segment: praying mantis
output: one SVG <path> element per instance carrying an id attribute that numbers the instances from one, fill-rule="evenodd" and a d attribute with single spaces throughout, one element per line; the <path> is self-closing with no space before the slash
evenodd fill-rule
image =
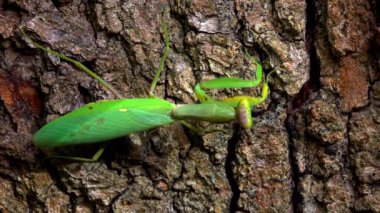
<path id="1" fill-rule="evenodd" d="M 119 92 L 109 84 L 81 63 L 60 53 L 45 47 L 35 42 L 31 39 L 22 31 L 27 40 L 36 47 L 48 53 L 73 64 L 75 66 L 88 74 L 113 93 L 119 99 L 111 100 L 106 100 L 90 103 L 52 121 L 44 126 L 34 134 L 33 139 L 34 144 L 38 147 L 55 147 L 78 144 L 85 144 L 101 142 L 124 136 L 133 133 L 151 129 L 179 121 L 185 126 L 197 132 L 204 133 L 208 131 L 202 131 L 186 122 L 186 120 L 205 121 L 212 123 L 224 123 L 234 121 L 238 121 L 243 129 L 247 129 L 251 128 L 253 123 L 251 115 L 251 108 L 264 102 L 269 95 L 268 74 L 262 85 L 261 94 L 259 97 L 242 96 L 236 96 L 220 100 L 215 100 L 204 91 L 206 90 L 232 88 L 240 88 L 255 87 L 261 84 L 262 78 L 262 68 L 260 64 L 247 53 L 247 54 L 256 64 L 256 79 L 252 80 L 248 80 L 237 78 L 218 78 L 198 83 L 193 90 L 200 103 L 196 104 L 190 104 L 176 105 L 166 100 L 158 98 L 154 95 L 154 91 L 164 66 L 169 53 L 169 38 L 167 26 L 164 17 L 162 21 L 164 39 L 165 45 L 164 52 L 150 87 L 148 98 L 141 98 L 123 99 Z M 82 161 L 97 161 L 104 150 L 104 146 L 91 158 L 72 157 L 62 156 L 55 156 L 53 157 L 64 158 Z"/>

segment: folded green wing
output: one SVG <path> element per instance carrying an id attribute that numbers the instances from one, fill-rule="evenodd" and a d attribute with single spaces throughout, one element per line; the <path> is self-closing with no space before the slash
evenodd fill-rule
<path id="1" fill-rule="evenodd" d="M 131 133 L 146 130 L 174 122 L 171 116 L 171 112 L 174 107 L 173 103 L 160 99 L 127 99 L 102 101 L 88 104 L 49 123 L 40 129 L 33 137 L 33 141 L 36 146 L 43 147 L 54 147 L 75 144 L 95 143 L 120 137 L 127 135 Z"/>

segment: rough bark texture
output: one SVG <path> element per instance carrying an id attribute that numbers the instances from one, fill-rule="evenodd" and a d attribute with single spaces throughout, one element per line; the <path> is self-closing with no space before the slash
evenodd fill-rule
<path id="1" fill-rule="evenodd" d="M 162 0 L 102 1 L 68 0 L 38 1 L 0 0 L 0 212 L 197 212 L 352 212 L 361 211 L 380 212 L 380 27 L 380 7 L 375 1 L 357 0 L 308 0 L 236 0 L 232 1 L 212 0 Z M 254 78 L 254 69 L 244 52 L 244 48 L 260 59 L 266 73 L 276 70 L 270 81 L 271 93 L 266 103 L 254 110 L 254 128 L 244 132 L 235 124 L 218 125 L 230 130 L 230 134 L 218 132 L 198 137 L 177 123 L 110 142 L 103 157 L 96 164 L 44 158 L 51 150 L 42 150 L 33 146 L 31 139 L 34 132 L 47 122 L 89 102 L 116 98 L 83 72 L 73 66 L 34 48 L 23 38 L 19 30 L 23 28 L 34 40 L 84 63 L 122 92 L 125 97 L 145 97 L 162 53 L 163 46 L 161 18 L 165 9 L 171 42 L 169 57 L 155 95 L 177 103 L 196 103 L 193 88 L 197 82 L 222 76 Z M 91 155 L 98 148 L 97 144 L 89 146 L 64 147 L 52 151 L 75 156 Z M 260 88 L 253 89 L 212 91 L 214 96 L 222 98 L 238 94 L 259 95 Z"/>

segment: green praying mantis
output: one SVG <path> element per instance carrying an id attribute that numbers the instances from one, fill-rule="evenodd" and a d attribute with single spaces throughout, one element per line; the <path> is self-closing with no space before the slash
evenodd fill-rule
<path id="1" fill-rule="evenodd" d="M 257 97 L 243 96 L 236 96 L 220 100 L 215 100 L 205 92 L 205 90 L 231 88 L 239 88 L 256 87 L 262 82 L 262 68 L 260 64 L 247 53 L 247 54 L 256 64 L 256 80 L 246 80 L 238 78 L 218 78 L 199 83 L 195 86 L 194 93 L 201 103 L 197 104 L 192 104 L 176 105 L 166 100 L 158 98 L 154 95 L 154 91 L 164 66 L 169 53 L 169 38 L 167 26 L 164 18 L 162 21 L 164 40 L 165 44 L 164 52 L 150 87 L 149 94 L 149 98 L 141 98 L 123 99 L 119 92 L 109 84 L 81 63 L 60 53 L 47 48 L 35 42 L 31 39 L 22 31 L 25 37 L 36 47 L 44 51 L 71 63 L 91 76 L 113 93 L 119 99 L 111 100 L 106 100 L 90 103 L 50 122 L 37 131 L 33 137 L 34 144 L 38 147 L 55 147 L 78 144 L 85 144 L 101 142 L 121 137 L 133 133 L 151 129 L 179 121 L 184 125 L 194 131 L 201 132 L 197 128 L 186 122 L 186 120 L 205 121 L 212 123 L 224 123 L 234 121 L 238 121 L 243 129 L 247 129 L 251 128 L 253 123 L 251 115 L 251 108 L 264 102 L 268 96 L 269 92 L 268 81 L 269 73 L 262 85 L 261 96 Z M 70 159 L 82 161 L 97 161 L 104 150 L 104 146 L 91 158 L 61 156 L 54 156 L 54 157 Z"/>

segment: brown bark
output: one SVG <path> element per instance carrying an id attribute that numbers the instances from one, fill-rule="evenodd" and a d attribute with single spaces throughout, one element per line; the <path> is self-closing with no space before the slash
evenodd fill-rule
<path id="1" fill-rule="evenodd" d="M 380 36 L 378 10 L 375 2 L 362 0 L 312 1 L 279 0 L 275 1 L 253 0 L 223 1 L 219 0 L 101 1 L 68 0 L 62 1 L 38 1 L 0 0 L 0 211 L 5 212 L 45 211 L 56 212 L 231 212 L 239 211 L 260 212 L 346 212 L 365 211 L 380 212 L 380 89 L 379 56 Z M 163 50 L 161 19 L 164 9 L 169 27 L 170 41 L 170 53 L 155 95 L 179 104 L 196 103 L 193 88 L 197 82 L 223 76 L 254 78 L 254 69 L 244 52 L 244 47 L 262 62 L 265 72 L 276 70 L 270 81 L 271 94 L 266 103 L 254 109 L 254 126 L 249 130 L 244 131 L 234 124 L 212 125 L 229 129 L 230 133 L 215 132 L 201 136 L 195 135 L 177 123 L 112 141 L 99 161 L 94 164 L 46 158 L 44 154 L 52 150 L 41 150 L 31 143 L 32 136 L 43 124 L 88 102 L 116 98 L 78 68 L 31 47 L 18 29 L 24 28 L 34 40 L 84 63 L 122 92 L 125 97 L 145 97 Z M 93 154 L 99 146 L 95 144 L 87 146 L 65 147 L 53 150 L 62 154 L 80 156 Z M 224 98 L 239 94 L 258 96 L 261 88 L 212 92 L 215 97 Z M 203 127 L 210 127 L 209 123 L 194 123 Z"/>

